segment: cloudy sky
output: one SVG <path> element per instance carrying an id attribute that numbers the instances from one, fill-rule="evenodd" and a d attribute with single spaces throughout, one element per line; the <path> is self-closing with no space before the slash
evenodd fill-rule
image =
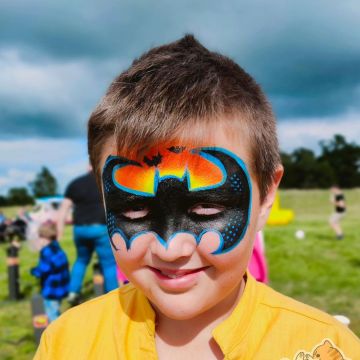
<path id="1" fill-rule="evenodd" d="M 0 4 L 0 194 L 6 193 L 9 187 L 22 186 L 32 180 L 42 165 L 48 166 L 58 179 L 61 192 L 71 178 L 82 173 L 87 166 L 86 143 L 86 123 L 88 116 L 113 77 L 130 65 L 132 59 L 153 46 L 174 40 L 188 32 L 195 34 L 205 46 L 230 56 L 256 78 L 272 101 L 279 123 L 280 146 L 286 152 L 302 145 L 316 150 L 319 139 L 329 139 L 335 133 L 342 133 L 350 140 L 360 143 L 360 2 L 356 0 L 337 1 L 321 0 L 306 0 L 295 2 L 284 0 L 230 0 L 226 1 L 192 0 L 173 1 L 107 0 L 50 1 L 40 0 L 3 0 Z"/>

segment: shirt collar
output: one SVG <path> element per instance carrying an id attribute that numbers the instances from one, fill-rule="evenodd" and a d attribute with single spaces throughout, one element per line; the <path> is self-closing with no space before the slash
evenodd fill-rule
<path id="1" fill-rule="evenodd" d="M 125 334 L 129 331 L 135 332 L 136 336 L 136 343 L 132 343 L 131 346 L 137 346 L 131 350 L 136 354 L 140 354 L 141 358 L 155 359 L 156 355 L 155 334 L 155 314 L 148 300 L 140 290 L 135 288 L 132 284 L 127 284 L 127 290 L 128 294 L 122 294 L 122 290 L 118 290 L 118 299 L 120 306 L 118 307 L 114 307 L 113 320 L 114 337 L 118 347 L 118 349 L 123 348 Z M 122 314 L 132 320 L 128 322 L 122 322 Z M 119 358 L 122 358 L 123 352 L 119 352 Z M 122 328 L 121 332 L 118 331 Z M 150 354 L 145 356 L 144 354 Z"/>
<path id="2" fill-rule="evenodd" d="M 240 300 L 231 314 L 212 331 L 213 337 L 221 349 L 224 355 L 225 355 L 232 351 L 244 338 L 247 332 L 259 301 L 258 301 L 256 281 L 247 270 L 246 277 L 246 283 L 245 288 Z"/>

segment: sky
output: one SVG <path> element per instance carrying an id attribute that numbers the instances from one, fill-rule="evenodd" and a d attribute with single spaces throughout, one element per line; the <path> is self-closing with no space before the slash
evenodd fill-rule
<path id="1" fill-rule="evenodd" d="M 58 180 L 60 193 L 73 177 L 82 174 L 87 169 L 86 125 L 89 115 L 115 76 L 130 66 L 133 59 L 152 47 L 178 39 L 186 33 L 192 33 L 208 48 L 231 57 L 260 83 L 272 103 L 278 122 L 280 148 L 286 152 L 303 146 L 318 151 L 318 141 L 331 138 L 335 133 L 342 133 L 348 140 L 360 143 L 360 4 L 359 0 L 335 1 L 324 0 L 293 2 L 286 0 L 236 0 L 218 1 L 206 0 L 158 1 L 122 0 L 86 0 L 56 2 L 41 0 L 2 0 L 0 4 L 0 194 L 6 194 L 10 187 L 28 186 L 42 166 L 47 166 Z"/>

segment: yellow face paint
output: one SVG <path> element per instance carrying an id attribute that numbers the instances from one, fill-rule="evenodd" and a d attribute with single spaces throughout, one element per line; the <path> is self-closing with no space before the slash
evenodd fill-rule
<path id="1" fill-rule="evenodd" d="M 196 150 L 189 151 L 182 147 L 174 147 L 152 150 L 144 157 L 142 162 L 138 162 L 135 164 L 117 168 L 113 175 L 114 181 L 121 189 L 138 194 L 150 196 L 155 196 L 158 182 L 168 178 L 176 178 L 181 180 L 187 177 L 188 181 L 189 190 L 194 191 L 211 188 L 219 185 L 225 181 L 224 177 L 226 176 L 225 171 L 217 164 L 203 156 Z"/>

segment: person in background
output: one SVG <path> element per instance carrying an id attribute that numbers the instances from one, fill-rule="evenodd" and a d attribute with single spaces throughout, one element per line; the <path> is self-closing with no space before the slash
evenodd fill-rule
<path id="1" fill-rule="evenodd" d="M 104 287 L 105 293 L 118 287 L 116 272 L 116 264 L 114 259 L 109 241 L 105 218 L 105 213 L 101 197 L 97 187 L 95 177 L 92 171 L 89 172 L 77 178 L 70 183 L 66 189 L 63 201 L 59 209 L 57 224 L 57 230 L 58 238 L 62 240 L 67 215 L 72 207 L 74 209 L 73 218 L 73 231 L 75 244 L 77 253 L 77 257 L 71 272 L 70 290 L 68 300 L 69 303 L 74 305 L 79 302 L 82 285 L 86 270 L 94 251 L 97 253 L 100 264 L 104 277 Z"/>
<path id="2" fill-rule="evenodd" d="M 7 220 L 5 216 L 1 210 L 0 212 L 0 243 L 4 243 L 6 238 L 5 233 L 6 235 L 6 226 L 7 228 L 6 220 Z"/>
<path id="3" fill-rule="evenodd" d="M 2 211 L 0 211 L 0 225 L 4 223 L 5 223 L 6 218 Z"/>
<path id="4" fill-rule="evenodd" d="M 69 266 L 67 257 L 65 253 L 61 248 L 56 238 L 56 234 L 57 232 L 55 223 L 47 222 L 39 226 L 39 241 L 41 249 L 39 262 L 37 266 L 31 269 L 31 274 L 41 280 L 41 293 L 44 299 L 44 304 L 45 310 L 50 322 L 54 321 L 60 314 L 60 308 L 62 299 L 68 295 L 69 281 L 70 281 Z"/>
<path id="5" fill-rule="evenodd" d="M 331 215 L 329 219 L 329 223 L 331 227 L 334 231 L 336 235 L 336 239 L 341 241 L 344 237 L 343 231 L 341 227 L 340 222 L 344 216 L 346 212 L 345 196 L 341 190 L 338 185 L 333 185 L 330 190 L 331 194 L 331 201 L 334 205 L 334 211 Z"/>

